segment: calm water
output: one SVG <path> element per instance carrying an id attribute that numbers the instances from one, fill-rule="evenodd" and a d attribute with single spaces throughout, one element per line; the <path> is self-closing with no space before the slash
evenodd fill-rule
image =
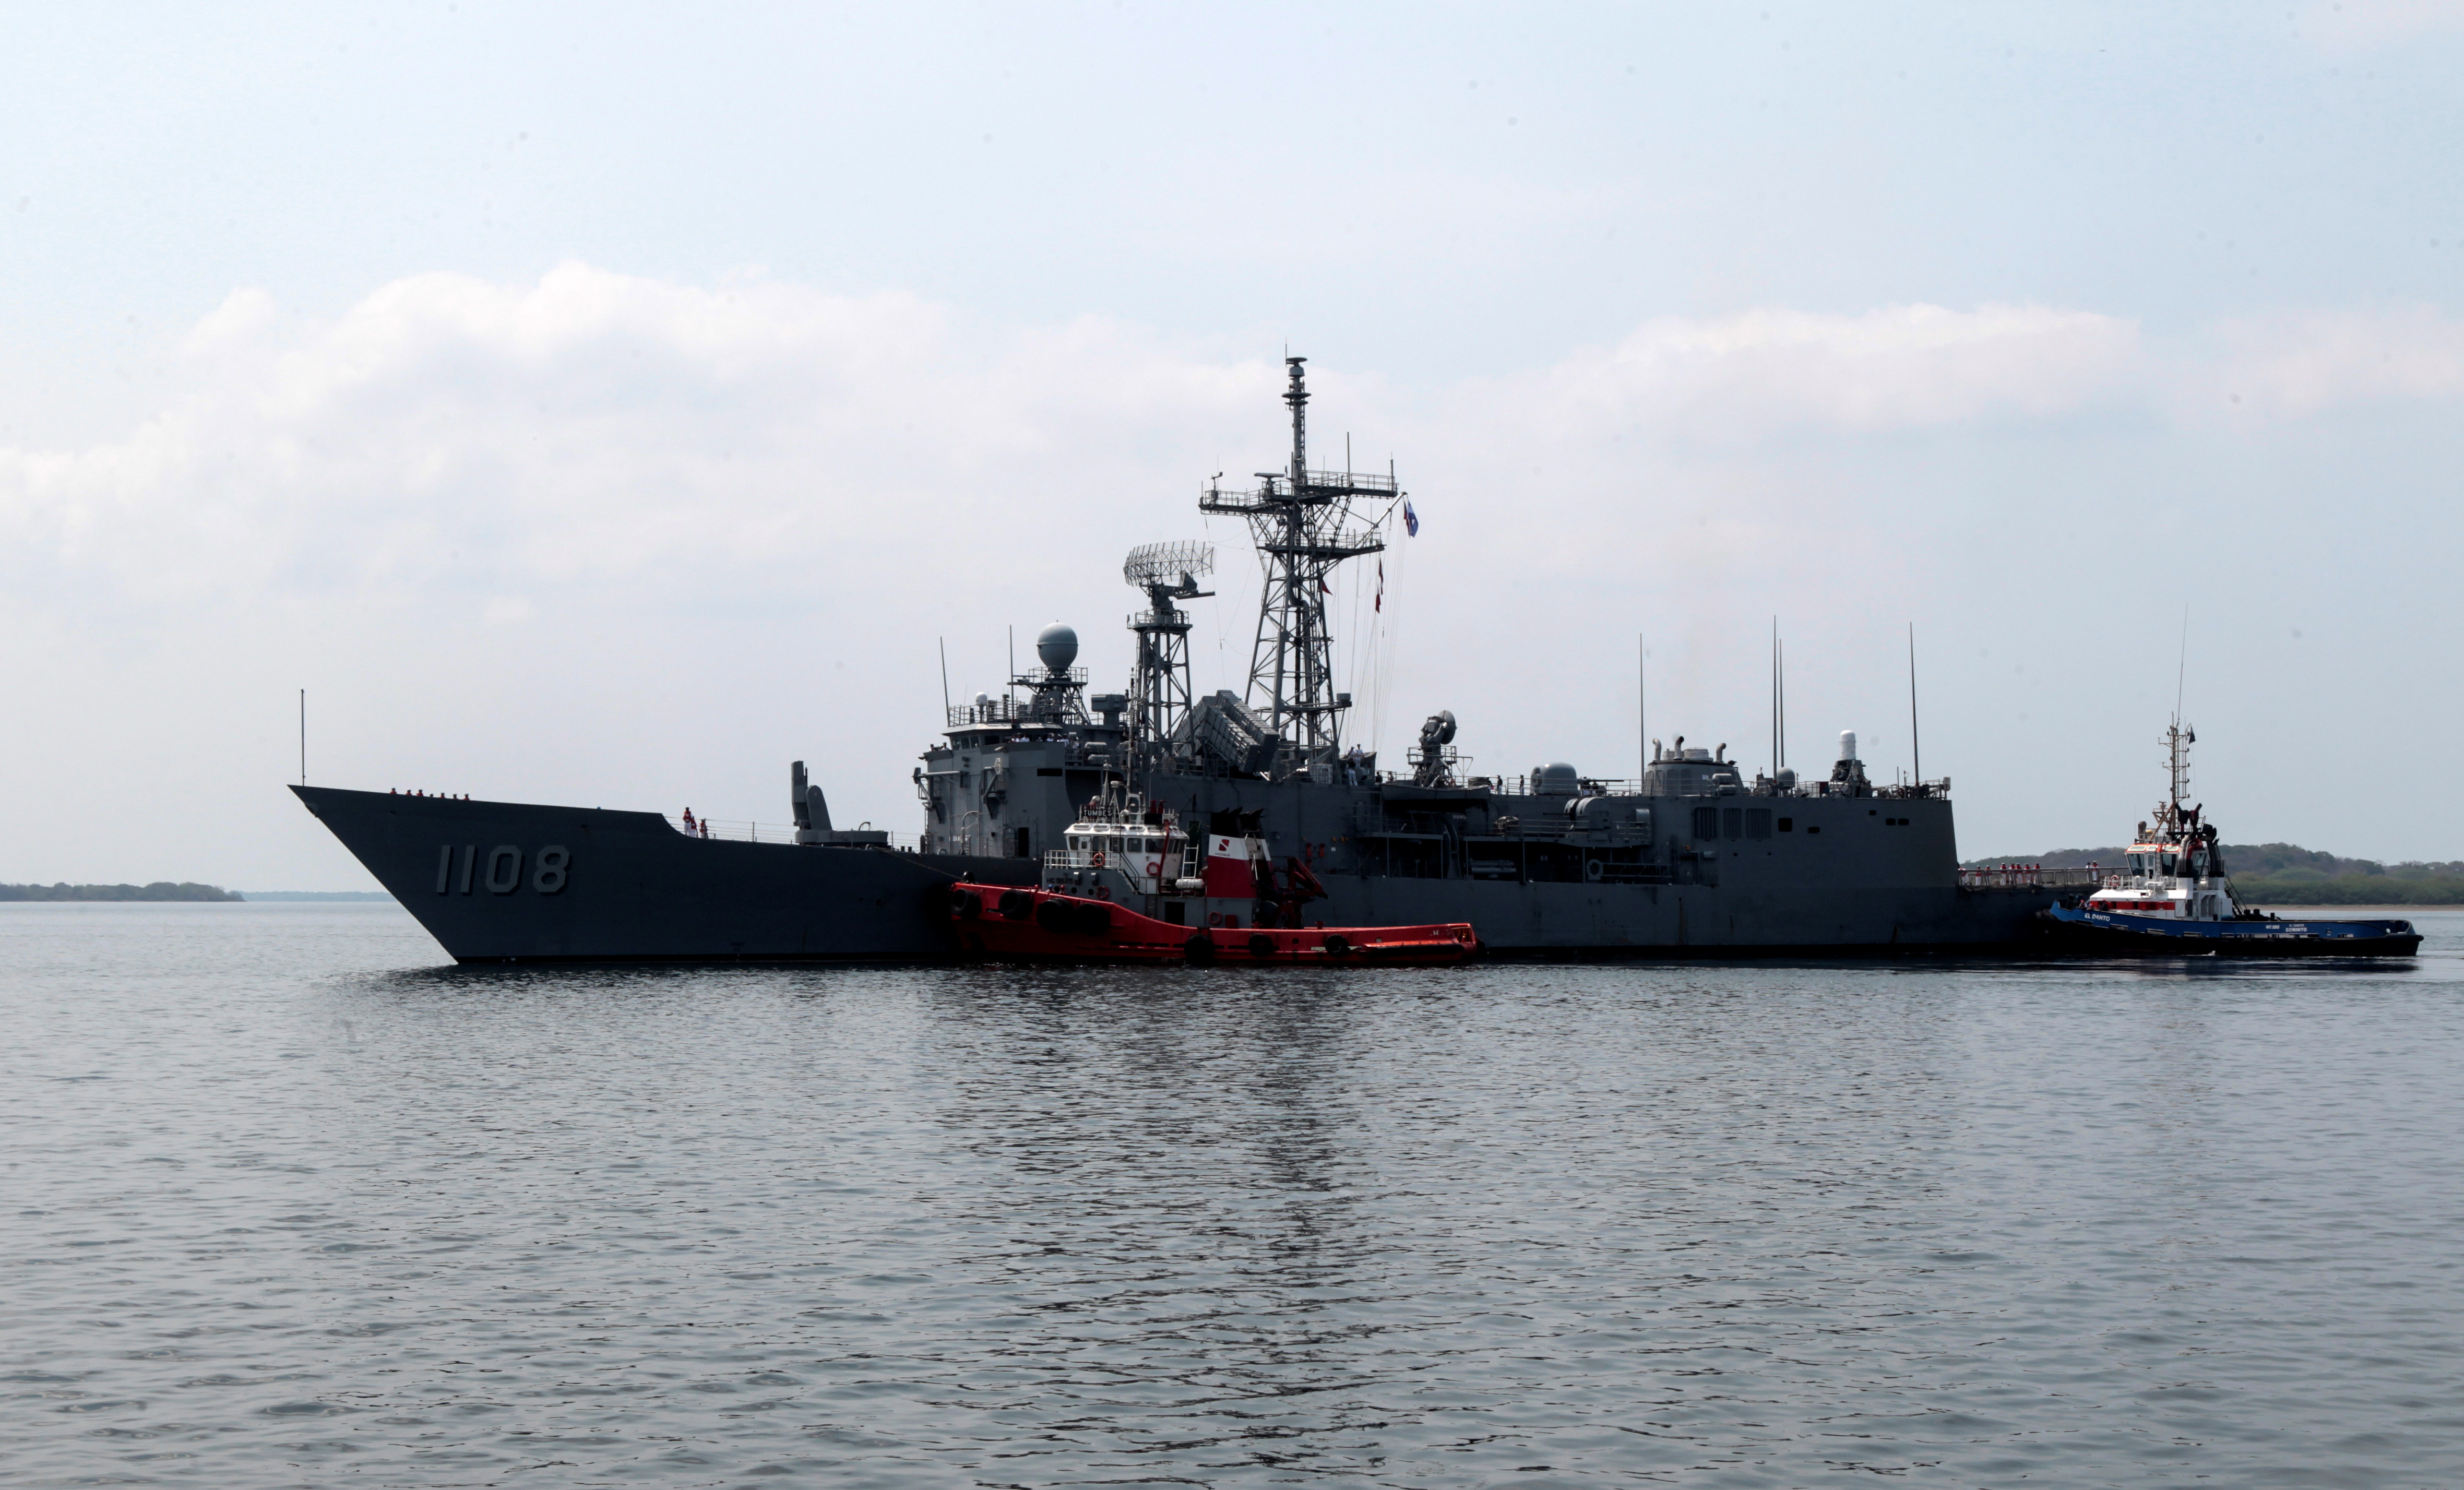
<path id="1" fill-rule="evenodd" d="M 12 1484 L 725 1485 L 2449 1485 L 2464 1479 L 2464 915 L 2428 913 L 2425 957 L 2384 969 L 1485 968 L 1452 972 L 459 972 L 392 906 L 0 907 L 0 1476 Z"/>

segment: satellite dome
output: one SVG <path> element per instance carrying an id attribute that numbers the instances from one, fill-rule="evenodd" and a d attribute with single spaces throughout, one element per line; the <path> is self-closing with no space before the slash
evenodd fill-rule
<path id="1" fill-rule="evenodd" d="M 1079 639 L 1073 628 L 1057 621 L 1039 632 L 1036 644 L 1038 656 L 1048 670 L 1057 674 L 1065 671 L 1073 664 L 1079 650 Z"/>

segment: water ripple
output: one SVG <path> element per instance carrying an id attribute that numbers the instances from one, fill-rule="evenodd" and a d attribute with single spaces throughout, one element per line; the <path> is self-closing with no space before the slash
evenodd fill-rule
<path id="1" fill-rule="evenodd" d="M 1375 971 L 456 971 L 391 907 L 0 907 L 10 1042 L 0 1052 L 6 1332 L 0 1338 L 0 1455 L 13 1483 L 1106 1485 L 1802 1484 L 1840 1473 L 1926 1483 L 2427 1485 L 2464 1479 L 2458 1283 L 2464 915 L 2424 914 L 2431 955 L 2396 968 L 1522 967 Z"/>

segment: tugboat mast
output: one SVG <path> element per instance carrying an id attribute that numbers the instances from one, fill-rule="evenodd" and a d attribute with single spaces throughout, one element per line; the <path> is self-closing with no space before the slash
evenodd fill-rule
<path id="1" fill-rule="evenodd" d="M 1283 472 L 1259 472 L 1261 484 L 1255 491 L 1227 493 L 1211 482 L 1199 503 L 1202 512 L 1247 516 L 1266 574 L 1245 702 L 1280 742 L 1270 775 L 1280 779 L 1332 761 L 1340 750 L 1343 713 L 1353 703 L 1348 693 L 1334 692 L 1325 602 L 1331 589 L 1328 577 L 1346 559 L 1382 551 L 1385 545 L 1374 528 L 1349 528 L 1355 498 L 1397 495 L 1395 477 L 1309 469 L 1307 458 L 1305 357 L 1287 357 L 1288 383 L 1284 399 L 1291 412 L 1292 442 L 1288 467 Z"/>
<path id="2" fill-rule="evenodd" d="M 2186 816 L 2183 802 L 2188 794 L 2190 746 L 2195 743 L 2195 732 L 2183 724 L 2177 714 L 2169 724 L 2166 735 L 2168 768 L 2168 799 L 2162 811 L 2167 829 L 2178 831 Z"/>

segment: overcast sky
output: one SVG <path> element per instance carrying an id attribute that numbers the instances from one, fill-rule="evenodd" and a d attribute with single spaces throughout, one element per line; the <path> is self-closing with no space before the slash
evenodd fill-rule
<path id="1" fill-rule="evenodd" d="M 517 8 L 467 1 L 402 7 L 52 7 L 15 16 L 0 66 L 0 881 L 197 879 L 243 887 L 353 888 L 372 882 L 289 797 L 303 687 L 314 781 L 784 822 L 787 761 L 809 760 L 841 821 L 916 830 L 910 769 L 940 717 L 939 638 L 958 695 L 1000 688 L 1007 632 L 1071 621 L 1099 683 L 1125 681 L 1128 547 L 1211 537 L 1223 558 L 1195 645 L 1200 689 L 1237 684 L 1254 623 L 1257 573 L 1243 534 L 1194 510 L 1201 481 L 1280 462 L 1284 349 L 1311 357 L 1314 448 L 1397 468 L 1424 522 L 1388 557 L 1383 635 L 1359 626 L 1374 571 L 1338 597 L 1354 732 L 1397 760 L 1422 714 L 1452 708 L 1474 770 L 1634 774 L 1637 643 L 1650 648 L 1649 731 L 1769 760 L 1769 630 L 1788 639 L 1792 764 L 1820 769 L 1849 727 L 1881 775 L 1909 767 L 1906 626 L 1916 627 L 1925 776 L 1953 778 L 1963 855 L 2116 843 L 2163 791 L 2160 737 L 2178 685 L 2201 737 L 2194 788 L 2233 841 L 2273 839 L 2383 858 L 2464 856 L 2455 654 L 2464 420 L 2464 3 L 2182 6 L 1182 7 Z"/>

